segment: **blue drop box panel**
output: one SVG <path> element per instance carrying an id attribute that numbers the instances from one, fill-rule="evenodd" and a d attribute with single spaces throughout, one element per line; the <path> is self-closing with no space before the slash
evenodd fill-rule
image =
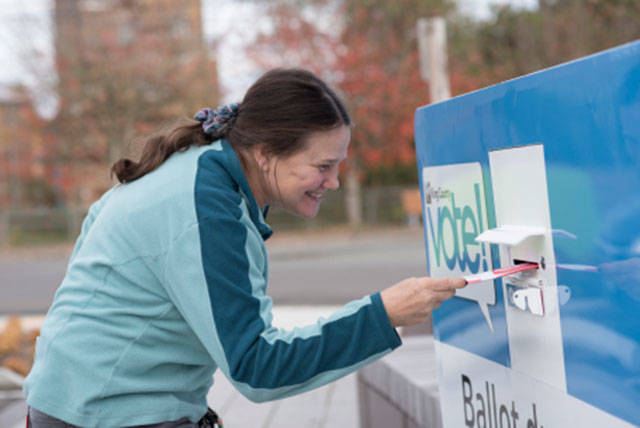
<path id="1" fill-rule="evenodd" d="M 415 112 L 415 135 L 423 207 L 433 191 L 426 195 L 423 169 L 446 165 L 478 164 L 486 212 L 475 214 L 484 215 L 489 228 L 496 228 L 496 213 L 493 199 L 489 155 L 492 151 L 539 144 L 543 145 L 551 225 L 556 232 L 553 236 L 557 283 L 570 290 L 570 298 L 559 307 L 567 395 L 633 425 L 640 425 L 640 41 L 619 47 L 419 109 Z M 488 306 L 491 327 L 476 301 L 456 297 L 446 301 L 433 315 L 435 339 L 449 349 L 457 349 L 508 369 L 511 365 L 502 281 L 495 282 L 495 304 Z M 492 245 L 485 249 L 490 262 L 483 267 L 500 268 L 499 248 Z M 435 250 L 430 243 L 429 214 L 424 210 L 423 220 L 427 252 Z M 474 403 L 461 401 L 462 412 L 471 412 Z M 468 254 L 461 253 L 447 257 L 471 260 Z M 476 271 L 482 270 L 483 262 L 472 265 Z M 471 426 L 471 413 L 465 415 L 467 426 Z M 455 251 L 465 252 L 462 243 Z M 427 254 L 427 269 L 432 271 Z M 440 360 L 439 365 L 451 364 Z"/>

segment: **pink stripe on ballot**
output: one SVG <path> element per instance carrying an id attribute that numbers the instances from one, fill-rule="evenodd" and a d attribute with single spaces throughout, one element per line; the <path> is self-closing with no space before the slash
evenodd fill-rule
<path id="1" fill-rule="evenodd" d="M 492 280 L 525 271 L 538 268 L 538 263 L 523 263 L 516 265 L 484 272 L 477 274 L 463 277 L 467 282 L 467 284 L 471 284 L 481 282 Z"/>

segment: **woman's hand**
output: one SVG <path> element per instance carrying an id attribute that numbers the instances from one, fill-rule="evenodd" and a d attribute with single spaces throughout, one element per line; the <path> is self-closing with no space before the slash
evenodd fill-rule
<path id="1" fill-rule="evenodd" d="M 456 289 L 463 288 L 467 282 L 461 278 L 438 278 L 420 277 L 406 279 L 382 291 L 380 295 L 390 321 L 393 327 L 407 326 L 424 321 L 434 309 L 438 308 L 443 301 L 453 296 Z"/>

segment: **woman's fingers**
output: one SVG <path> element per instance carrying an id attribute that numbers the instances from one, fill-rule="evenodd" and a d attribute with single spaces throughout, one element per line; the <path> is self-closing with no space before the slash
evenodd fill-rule
<path id="1" fill-rule="evenodd" d="M 464 287 L 467 285 L 466 281 L 462 278 L 435 278 L 423 277 L 422 280 L 426 282 L 425 285 L 434 290 L 442 291 L 459 289 Z"/>
<path id="2" fill-rule="evenodd" d="M 435 304 L 433 308 L 434 309 L 438 307 L 446 300 L 454 296 L 455 294 L 455 289 L 449 289 L 451 290 L 439 291 L 432 291 L 435 302 L 432 303 L 436 303 Z"/>
<path id="3" fill-rule="evenodd" d="M 440 291 L 435 292 L 437 293 L 439 297 L 442 297 L 441 301 L 447 300 L 455 295 L 455 289 L 448 289 L 450 290 Z"/>
<path id="4" fill-rule="evenodd" d="M 457 289 L 460 289 L 466 286 L 466 280 L 459 278 L 443 278 L 435 279 L 431 278 L 431 280 L 434 280 L 432 292 L 435 293 L 439 301 L 436 307 L 440 306 L 442 302 L 454 296 Z"/>

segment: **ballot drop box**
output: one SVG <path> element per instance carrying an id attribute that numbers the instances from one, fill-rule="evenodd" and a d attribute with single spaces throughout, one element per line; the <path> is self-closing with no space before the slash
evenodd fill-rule
<path id="1" fill-rule="evenodd" d="M 433 313 L 440 399 L 444 427 L 512 428 L 627 427 L 640 426 L 640 41 L 629 44 L 419 109 L 415 113 L 415 132 L 429 276 L 466 276 L 524 263 L 537 263 L 539 268 L 506 277 L 467 285 Z"/>

